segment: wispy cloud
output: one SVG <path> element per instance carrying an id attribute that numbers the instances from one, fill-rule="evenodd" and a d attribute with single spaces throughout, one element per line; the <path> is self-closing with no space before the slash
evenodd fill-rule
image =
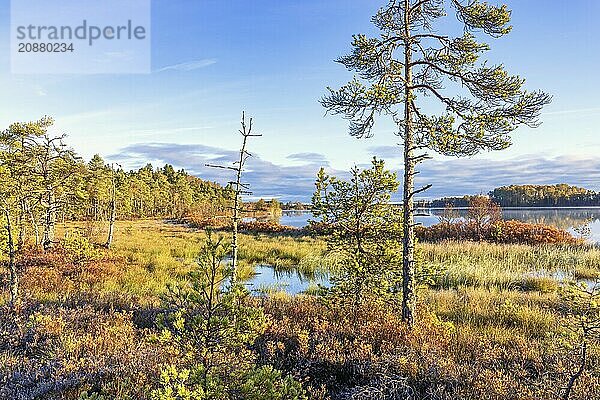
<path id="1" fill-rule="evenodd" d="M 486 193 L 495 187 L 513 184 L 545 184 L 566 183 L 585 187 L 595 190 L 600 190 L 600 158 L 587 158 L 567 157 L 545 158 L 531 155 L 505 160 L 492 160 L 477 158 L 430 160 L 420 165 L 420 173 L 417 177 L 417 185 L 433 184 L 433 188 L 424 193 L 424 197 L 433 198 L 456 195 Z M 151 162 L 158 166 L 167 163 L 172 164 L 204 179 L 224 183 L 233 179 L 227 171 L 206 167 L 206 163 L 227 165 L 235 161 L 238 156 L 237 151 L 202 145 L 187 145 L 168 143 L 145 143 L 131 145 L 108 158 L 133 168 L 137 168 Z M 291 160 L 302 160 L 307 162 L 300 165 L 281 165 L 256 157 L 249 159 L 245 179 L 250 185 L 255 196 L 267 198 L 275 197 L 290 200 L 308 201 L 313 191 L 316 174 L 320 166 L 328 166 L 328 161 L 319 153 L 296 153 L 287 157 Z M 347 176 L 345 171 L 327 168 L 328 173 L 342 177 Z M 385 146 L 378 149 L 391 155 L 397 152 L 398 148 Z M 393 200 L 399 200 L 401 195 L 397 194 Z M 403 171 L 397 171 L 400 178 Z"/>
<path id="2" fill-rule="evenodd" d="M 191 126 L 189 127 L 170 128 L 154 129 L 156 128 L 148 129 L 144 129 L 134 130 L 129 132 L 129 136 L 134 137 L 149 137 L 162 135 L 169 134 L 182 133 L 191 132 L 195 132 L 212 129 L 214 128 L 210 126 Z"/>
<path id="3" fill-rule="evenodd" d="M 558 115 L 579 114 L 593 114 L 600 113 L 600 107 L 596 107 L 594 108 L 585 108 L 575 109 L 561 110 L 555 111 L 545 112 L 541 115 L 550 116 Z"/>
<path id="4" fill-rule="evenodd" d="M 307 152 L 302 153 L 296 153 L 288 155 L 286 158 L 290 160 L 295 161 L 302 162 L 308 164 L 314 164 L 316 163 L 322 165 L 322 166 L 329 165 L 329 163 L 324 155 L 319 153 Z"/>
<path id="5" fill-rule="evenodd" d="M 403 148 L 399 146 L 373 146 L 368 149 L 371 153 L 379 158 L 388 159 L 399 159 L 403 157 Z"/>
<path id="6" fill-rule="evenodd" d="M 31 90 L 37 96 L 42 97 L 47 96 L 47 92 L 43 86 L 30 79 L 20 78 L 15 78 L 14 81 L 20 85 L 26 89 L 24 90 Z"/>
<path id="7" fill-rule="evenodd" d="M 165 66 L 155 71 L 156 72 L 161 72 L 170 70 L 187 72 L 207 67 L 216 63 L 218 61 L 213 58 L 207 59 L 197 60 L 186 62 Z"/>

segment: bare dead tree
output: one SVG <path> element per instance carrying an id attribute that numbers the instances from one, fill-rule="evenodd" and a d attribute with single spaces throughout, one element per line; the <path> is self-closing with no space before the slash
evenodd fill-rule
<path id="1" fill-rule="evenodd" d="M 249 189 L 249 184 L 242 182 L 244 167 L 247 161 L 253 155 L 247 149 L 248 138 L 263 136 L 260 134 L 253 133 L 253 120 L 251 117 L 247 123 L 245 112 L 242 112 L 241 127 L 239 131 L 242 137 L 242 142 L 238 160 L 231 166 L 213 165 L 207 164 L 208 167 L 230 170 L 235 173 L 235 180 L 228 182 L 233 187 L 234 199 L 234 203 L 232 207 L 232 243 L 231 247 L 232 255 L 232 275 L 231 280 L 234 285 L 237 276 L 238 256 L 238 225 L 243 211 L 241 197 L 243 195 L 250 195 L 253 193 Z"/>
<path id="2" fill-rule="evenodd" d="M 5 227 L 7 235 L 7 247 L 6 252 L 8 256 L 9 283 L 10 289 L 10 304 L 12 308 L 16 304 L 18 297 L 18 287 L 19 289 L 18 273 L 16 261 L 16 248 L 13 233 L 13 226 L 11 212 L 11 206 L 7 200 L 3 198 L 1 207 L 5 218 Z"/>
<path id="3" fill-rule="evenodd" d="M 107 240 L 104 246 L 109 250 L 113 242 L 114 234 L 114 228 L 116 217 L 116 172 L 113 163 L 111 166 L 111 197 L 110 206 L 109 227 Z M 120 164 L 115 164 L 120 168 L 122 168 Z"/>

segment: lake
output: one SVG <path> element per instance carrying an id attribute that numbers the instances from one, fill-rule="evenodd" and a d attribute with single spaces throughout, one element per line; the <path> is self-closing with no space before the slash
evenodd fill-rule
<path id="1" fill-rule="evenodd" d="M 577 237 L 581 236 L 575 230 L 582 227 L 587 226 L 590 234 L 588 239 L 593 242 L 600 243 L 600 207 L 596 208 L 515 208 L 503 209 L 503 218 L 506 220 L 516 220 L 531 223 L 536 223 L 550 225 L 570 232 Z M 306 226 L 311 217 L 311 213 L 307 211 L 283 211 L 281 217 L 274 219 L 281 224 L 300 228 Z M 430 226 L 439 222 L 439 216 L 443 213 L 444 209 L 419 209 L 417 213 L 416 221 L 425 226 Z M 456 211 L 462 216 L 466 215 L 467 209 L 457 209 Z"/>

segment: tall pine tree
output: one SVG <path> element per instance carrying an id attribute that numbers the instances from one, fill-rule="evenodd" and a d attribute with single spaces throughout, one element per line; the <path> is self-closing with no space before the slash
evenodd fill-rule
<path id="1" fill-rule="evenodd" d="M 350 134 L 358 138 L 371 136 L 376 117 L 388 115 L 397 126 L 397 134 L 403 141 L 404 175 L 403 192 L 403 319 L 409 324 L 413 323 L 416 304 L 415 285 L 415 271 L 414 196 L 430 187 L 415 188 L 416 165 L 429 157 L 419 153 L 428 149 L 440 154 L 456 156 L 472 155 L 481 150 L 503 150 L 511 144 L 510 135 L 520 124 L 536 128 L 541 108 L 550 102 L 550 96 L 540 91 L 529 92 L 524 89 L 524 78 L 509 75 L 501 64 L 493 65 L 481 60 L 481 56 L 490 48 L 477 40 L 476 34 L 498 38 L 510 32 L 510 12 L 505 5 L 495 6 L 475 0 L 393 0 L 377 12 L 371 20 L 381 33 L 376 37 L 368 37 L 362 34 L 354 36 L 351 53 L 337 60 L 358 76 L 338 90 L 330 89 L 320 102 L 328 111 L 350 120 Z M 463 29 L 460 37 L 439 33 L 438 26 L 450 7 Z M 439 112 L 432 112 L 438 103 Z"/>

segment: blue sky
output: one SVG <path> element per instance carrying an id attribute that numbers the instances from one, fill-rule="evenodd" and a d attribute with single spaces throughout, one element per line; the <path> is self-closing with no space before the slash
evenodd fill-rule
<path id="1" fill-rule="evenodd" d="M 69 135 L 68 143 L 87 159 L 96 153 L 134 168 L 149 161 L 158 164 L 170 163 L 206 178 L 224 181 L 226 177 L 204 167 L 206 160 L 230 161 L 239 141 L 237 130 L 242 109 L 255 118 L 255 128 L 264 135 L 250 143 L 255 157 L 247 176 L 258 196 L 308 200 L 317 168 L 323 165 L 334 171 L 345 171 L 354 164 L 366 164 L 373 155 L 382 156 L 394 170 L 401 166 L 400 150 L 393 147 L 398 141 L 388 123 L 377 125 L 373 139 L 357 140 L 348 136 L 346 121 L 334 116 L 326 116 L 318 101 L 327 86 L 336 87 L 353 76 L 332 60 L 348 51 L 352 33 L 371 33 L 370 17 L 383 2 L 370 0 L 237 1 L 159 0 L 152 2 L 152 74 L 144 75 L 11 75 L 9 55 L 9 1 L 0 0 L 0 84 L 0 127 L 50 114 L 56 118 L 57 128 Z M 509 150 L 458 160 L 438 157 L 422 166 L 421 181 L 435 183 L 428 196 L 486 192 L 496 186 L 514 183 L 572 183 L 600 190 L 600 139 L 597 131 L 600 121 L 600 75 L 596 72 L 600 56 L 595 17 L 600 11 L 600 2 L 593 0 L 550 2 L 541 0 L 505 1 L 513 11 L 513 33 L 499 40 L 491 40 L 490 62 L 503 62 L 511 73 L 526 76 L 528 89 L 542 89 L 554 95 L 554 102 L 544 110 L 543 125 L 537 129 L 520 128 L 514 135 L 514 144 Z"/>

